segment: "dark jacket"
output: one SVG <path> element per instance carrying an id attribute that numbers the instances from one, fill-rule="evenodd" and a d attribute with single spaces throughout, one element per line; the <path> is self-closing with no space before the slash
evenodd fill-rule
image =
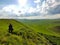
<path id="1" fill-rule="evenodd" d="M 13 30 L 13 28 L 11 24 L 9 26 L 9 30 Z"/>

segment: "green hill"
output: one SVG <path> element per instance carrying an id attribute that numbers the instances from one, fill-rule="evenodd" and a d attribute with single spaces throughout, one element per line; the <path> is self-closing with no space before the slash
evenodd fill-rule
<path id="1" fill-rule="evenodd" d="M 23 19 L 25 20 L 16 20 L 22 22 L 23 23 L 33 29 L 34 29 L 34 31 L 47 35 L 49 35 L 45 37 L 48 37 L 49 41 L 50 39 L 51 41 L 56 43 L 56 45 L 60 45 L 59 41 L 60 42 L 60 19 L 43 19 L 39 20 L 41 19 L 36 20 L 38 19 L 33 20 L 29 20 Z M 55 37 L 59 37 L 59 38 L 55 38 Z M 51 37 L 52 35 L 54 37 Z M 49 36 L 50 34 L 51 36 Z"/>
<path id="2" fill-rule="evenodd" d="M 36 20 L 17 20 L 23 23 L 31 28 L 32 28 L 37 32 L 43 33 L 44 34 L 51 35 L 55 36 L 60 37 L 60 20 L 58 19 L 53 19 L 55 20 L 51 19 L 53 20 L 45 19 L 38 20 L 34 19 Z"/>
<path id="3" fill-rule="evenodd" d="M 39 32 L 36 30 L 35 32 L 35 29 L 30 27 L 31 26 L 27 26 L 27 25 L 22 23 L 15 20 L 12 20 L 8 19 L 10 20 L 6 19 L 0 19 L 0 45 L 60 45 L 59 41 L 60 43 L 60 37 L 54 36 L 56 35 L 52 36 L 54 35 L 50 35 L 43 33 Z M 8 27 L 10 23 L 13 25 L 13 29 L 14 29 L 13 33 L 8 33 Z M 36 33 L 36 31 L 37 31 L 37 32 Z M 47 33 L 48 33 L 48 32 L 47 31 Z"/>

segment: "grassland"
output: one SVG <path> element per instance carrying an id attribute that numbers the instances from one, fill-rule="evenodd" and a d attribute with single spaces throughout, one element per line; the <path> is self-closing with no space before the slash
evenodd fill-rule
<path id="1" fill-rule="evenodd" d="M 0 45 L 60 45 L 59 41 L 60 43 L 60 37 L 59 33 L 60 34 L 59 32 L 59 28 L 56 28 L 60 26 L 60 22 L 59 24 L 60 20 L 12 20 L 8 19 L 10 20 L 6 19 L 0 19 Z M 8 33 L 8 27 L 10 23 L 13 25 L 13 30 L 14 28 L 13 33 Z M 58 30 L 55 30 L 55 28 L 58 29 Z"/>
<path id="2" fill-rule="evenodd" d="M 44 33 L 42 34 L 54 35 L 60 37 L 60 29 L 55 29 L 59 27 L 60 27 L 60 20 L 59 19 L 51 20 L 45 19 L 47 20 L 19 20 L 17 21 L 21 21 L 21 22 L 35 30 L 37 32 Z"/>
<path id="3" fill-rule="evenodd" d="M 59 41 L 60 42 L 60 38 L 55 38 L 55 37 L 60 37 L 60 19 L 53 19 L 53 20 L 49 20 L 49 19 L 42 19 L 42 20 L 17 20 L 20 21 L 28 26 L 33 29 L 37 32 L 41 33 L 49 36 L 46 36 L 46 38 L 47 38 L 53 42 L 57 43 L 56 45 L 60 45 Z M 45 36 L 44 37 L 45 37 Z"/>

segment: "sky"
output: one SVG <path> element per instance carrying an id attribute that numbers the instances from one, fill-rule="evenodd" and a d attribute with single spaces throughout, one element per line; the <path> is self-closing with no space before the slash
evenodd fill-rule
<path id="1" fill-rule="evenodd" d="M 14 18 L 19 19 L 60 19 L 60 0 L 0 0 L 0 18 L 12 19 L 16 19 Z"/>

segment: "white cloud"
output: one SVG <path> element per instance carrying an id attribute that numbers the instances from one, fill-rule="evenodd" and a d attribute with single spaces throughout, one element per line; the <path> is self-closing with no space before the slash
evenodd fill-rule
<path id="1" fill-rule="evenodd" d="M 35 0 L 34 2 L 36 3 L 40 3 L 40 0 Z"/>
<path id="2" fill-rule="evenodd" d="M 2 10 L 6 12 L 9 12 L 17 14 L 18 13 L 18 9 L 16 5 L 8 5 L 2 8 Z"/>
<path id="3" fill-rule="evenodd" d="M 5 16 L 3 17 L 4 16 L 0 17 L 0 19 L 58 19 L 59 18 L 60 20 L 60 14 L 55 14 L 57 15 L 44 15 L 46 16 L 42 15 L 41 16 L 39 15 L 40 16 L 35 16 L 23 17 L 8 17 L 10 16 L 6 17 Z"/>
<path id="4" fill-rule="evenodd" d="M 14 14 L 18 16 L 22 16 L 21 15 L 26 13 L 27 9 L 25 8 L 19 8 L 18 6 L 14 5 L 8 5 L 2 8 L 2 9 L 4 12 Z"/>
<path id="5" fill-rule="evenodd" d="M 35 13 L 37 11 L 36 8 L 30 7 L 30 10 L 29 8 L 28 13 Z"/>
<path id="6" fill-rule="evenodd" d="M 26 6 L 27 2 L 27 0 L 18 0 L 18 2 L 20 6 L 21 7 L 22 7 Z"/>
<path id="7" fill-rule="evenodd" d="M 58 5 L 60 5 L 60 3 L 59 3 L 54 0 L 47 0 L 42 2 L 42 6 L 41 4 L 40 6 L 41 0 L 36 0 L 33 2 L 37 3 L 37 4 L 36 8 L 31 7 L 27 8 L 29 7 L 20 8 L 20 6 L 12 5 L 8 5 L 2 8 L 2 10 L 0 12 L 0 18 L 13 18 L 26 19 L 53 19 L 60 18 L 60 14 L 51 15 L 47 13 L 49 13 L 48 9 L 49 10 L 51 10 L 51 7 L 53 9 L 54 8 Z M 29 15 L 34 13 L 39 13 L 39 15 L 34 15 L 32 16 L 33 15 Z M 28 15 L 30 16 L 28 17 L 27 18 L 25 13 L 29 13 Z M 26 3 L 25 1 L 24 3 Z M 23 6 L 23 5 L 22 4 L 22 6 Z M 24 18 L 24 16 L 25 16 L 25 17 Z"/>
<path id="8" fill-rule="evenodd" d="M 16 13 L 17 15 L 17 10 L 15 5 L 10 5 L 6 6 L 1 9 L 0 10 L 0 18 L 3 17 L 3 18 L 6 17 L 12 17 L 17 16 Z"/>
<path id="9" fill-rule="evenodd" d="M 56 19 L 60 18 L 60 14 L 56 14 L 58 15 L 54 15 L 50 16 L 52 15 L 48 15 L 42 16 L 44 15 L 39 16 L 41 15 L 37 16 L 33 16 L 27 17 L 23 17 L 23 19 Z"/>
<path id="10" fill-rule="evenodd" d="M 55 3 L 55 0 L 45 0 L 49 3 L 53 3 L 51 4 Z"/>
<path id="11" fill-rule="evenodd" d="M 56 2 L 56 0 L 46 0 L 46 6 L 47 4 L 46 8 L 50 9 L 50 7 L 54 8 L 55 6 L 60 5 L 60 2 Z"/>
<path id="12" fill-rule="evenodd" d="M 46 14 L 46 8 L 45 10 L 46 6 L 45 0 L 42 4 L 41 8 L 40 13 L 45 14 Z"/>

